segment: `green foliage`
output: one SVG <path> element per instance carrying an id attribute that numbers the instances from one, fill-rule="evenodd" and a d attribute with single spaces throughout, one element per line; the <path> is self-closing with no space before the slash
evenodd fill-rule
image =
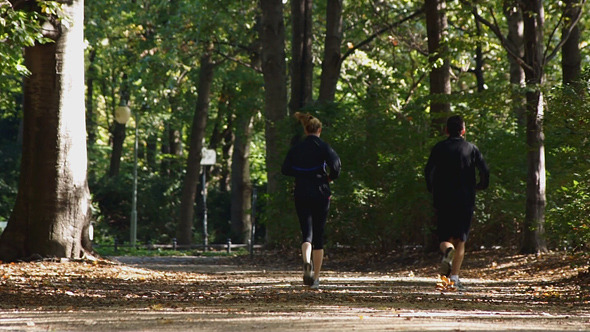
<path id="1" fill-rule="evenodd" d="M 160 243 L 171 243 L 175 236 L 175 229 L 178 218 L 180 187 L 181 182 L 176 178 L 152 173 L 138 177 L 137 209 L 138 213 L 137 226 L 137 239 L 143 242 Z M 120 175 L 109 179 L 104 178 L 91 186 L 93 194 L 93 200 L 97 207 L 96 224 L 96 237 L 99 242 L 116 238 L 121 243 L 129 241 L 130 235 L 130 225 L 132 193 L 132 172 L 130 165 L 123 168 Z"/>
<path id="2" fill-rule="evenodd" d="M 14 143 L 18 141 L 19 119 L 14 115 L 0 118 L 0 148 L 0 220 L 4 221 L 8 220 L 16 199 L 19 175 L 18 172 L 20 163 L 21 151 L 21 146 Z"/>
<path id="3" fill-rule="evenodd" d="M 588 151 L 590 151 L 590 110 L 586 98 L 580 98 L 580 91 L 588 91 L 588 84 L 590 77 L 590 67 L 586 67 L 579 84 L 570 86 L 556 88 L 551 91 L 549 102 L 551 110 L 546 119 L 546 129 L 552 134 L 547 141 L 547 165 L 549 172 L 547 194 L 548 198 L 547 227 L 551 244 L 556 247 L 563 247 L 569 249 L 587 249 L 590 245 L 590 175 Z"/>
<path id="4" fill-rule="evenodd" d="M 26 9 L 14 9 L 9 2 L 4 2 L 0 3 L 0 76 L 3 78 L 0 81 L 0 111 L 0 117 L 6 114 L 9 114 L 18 109 L 19 105 L 16 98 L 21 89 L 21 77 L 30 74 L 24 63 L 23 51 L 25 47 L 30 47 L 38 43 L 42 44 L 53 41 L 48 38 L 44 37 L 42 33 L 41 23 L 50 16 L 64 17 L 59 9 L 60 5 L 55 1 L 36 1 L 42 7 L 39 12 Z"/>

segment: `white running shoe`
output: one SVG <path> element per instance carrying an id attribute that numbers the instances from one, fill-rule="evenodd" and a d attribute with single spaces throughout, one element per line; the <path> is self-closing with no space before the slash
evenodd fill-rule
<path id="1" fill-rule="evenodd" d="M 320 285 L 319 279 L 315 279 L 313 282 L 313 284 L 309 287 L 312 289 L 317 290 L 319 289 L 319 285 Z"/>
<path id="2" fill-rule="evenodd" d="M 455 248 L 453 247 L 449 247 L 451 248 L 448 248 L 442 259 L 440 266 L 439 271 L 440 274 L 448 277 L 450 274 L 453 260 L 455 252 Z"/>

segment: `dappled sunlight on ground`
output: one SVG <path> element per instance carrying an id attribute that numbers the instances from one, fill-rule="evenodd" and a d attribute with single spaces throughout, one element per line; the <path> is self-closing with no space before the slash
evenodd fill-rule
<path id="1" fill-rule="evenodd" d="M 525 256 L 490 251 L 467 253 L 462 282 L 468 288 L 461 292 L 442 292 L 436 289 L 438 256 L 417 254 L 401 259 L 368 254 L 354 258 L 347 253 L 332 253 L 321 276 L 321 287 L 318 292 L 302 285 L 299 258 L 296 254 L 281 255 L 284 261 L 277 261 L 275 253 L 261 252 L 253 257 L 116 257 L 111 260 L 75 262 L 54 262 L 48 261 L 0 265 L 0 328 L 72 329 L 77 330 L 85 326 L 106 330 L 113 329 L 149 330 L 156 329 L 242 330 L 263 328 L 272 330 L 351 329 L 359 330 L 400 329 L 428 330 L 527 329 L 590 329 L 590 300 L 587 283 L 581 282 L 578 275 L 589 268 L 588 256 L 554 253 L 543 256 Z"/>

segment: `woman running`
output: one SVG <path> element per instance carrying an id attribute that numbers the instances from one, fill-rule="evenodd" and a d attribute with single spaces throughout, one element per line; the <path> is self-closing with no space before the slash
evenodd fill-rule
<path id="1" fill-rule="evenodd" d="M 341 161 L 335 151 L 326 143 L 319 138 L 323 127 L 320 120 L 307 113 L 296 112 L 295 116 L 303 125 L 305 136 L 304 140 L 295 144 L 289 151 L 282 165 L 282 174 L 295 177 L 295 188 L 294 193 L 295 205 L 301 229 L 303 241 L 301 248 L 303 261 L 303 283 L 314 289 L 319 289 L 319 279 L 324 253 L 323 247 L 324 243 L 324 230 L 329 209 L 331 193 L 329 183 L 340 175 Z"/>

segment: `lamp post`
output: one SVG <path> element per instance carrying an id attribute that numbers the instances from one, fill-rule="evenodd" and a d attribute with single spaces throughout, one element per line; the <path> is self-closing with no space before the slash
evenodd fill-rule
<path id="1" fill-rule="evenodd" d="M 133 181 L 132 196 L 132 207 L 131 211 L 130 232 L 130 243 L 131 247 L 135 247 L 137 239 L 137 178 L 138 156 L 138 115 L 135 113 L 134 157 Z M 126 105 L 121 105 L 116 107 L 115 112 L 115 119 L 118 123 L 123 124 L 127 123 L 131 116 L 131 112 L 130 108 Z"/>

